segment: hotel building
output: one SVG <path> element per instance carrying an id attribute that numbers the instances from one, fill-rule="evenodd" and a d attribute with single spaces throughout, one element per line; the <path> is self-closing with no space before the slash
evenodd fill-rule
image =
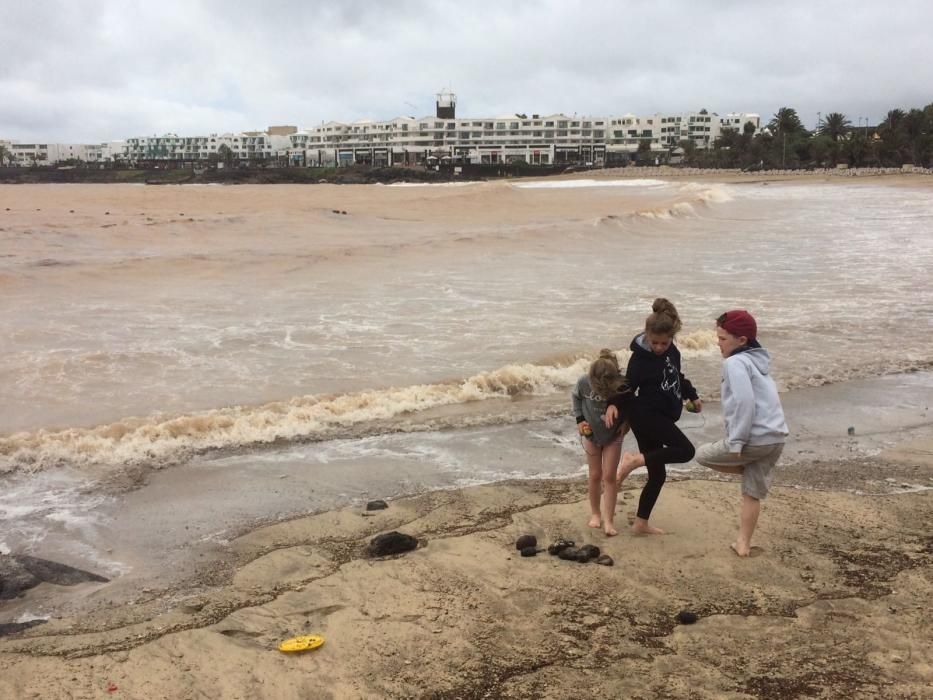
<path id="1" fill-rule="evenodd" d="M 346 123 L 332 121 L 292 134 L 289 160 L 292 164 L 323 165 L 366 164 L 376 166 L 405 165 L 439 160 L 476 163 L 504 163 L 520 160 L 532 164 L 576 163 L 609 164 L 639 150 L 667 154 L 685 140 L 690 140 L 699 148 L 708 148 L 726 127 L 742 130 L 749 121 L 757 132 L 760 128 L 760 115 L 749 113 L 729 114 L 723 117 L 705 111 L 643 116 L 628 114 L 618 117 L 581 117 L 562 114 L 540 115 L 512 114 L 491 118 L 455 118 L 456 97 L 449 93 L 438 94 L 436 116 L 423 118 L 401 117 L 382 122 L 368 120 Z"/>
<path id="2" fill-rule="evenodd" d="M 362 120 L 350 123 L 331 121 L 301 131 L 292 126 L 269 127 L 266 131 L 188 136 L 173 134 L 134 138 L 102 145 L 7 143 L 17 165 L 49 165 L 72 160 L 100 163 L 125 162 L 133 164 L 172 163 L 178 165 L 243 162 L 288 164 L 295 166 L 337 166 L 359 164 L 379 166 L 449 163 L 506 163 L 521 161 L 537 165 L 565 164 L 610 165 L 623 162 L 634 152 L 665 158 L 687 140 L 701 149 L 710 147 L 725 129 L 743 130 L 749 122 L 757 133 L 760 129 L 760 116 L 752 113 L 716 114 L 702 111 L 641 116 L 631 114 L 615 117 L 524 114 L 511 114 L 490 118 L 456 118 L 456 96 L 451 93 L 437 94 L 435 116 L 418 118 L 404 116 L 385 121 Z"/>

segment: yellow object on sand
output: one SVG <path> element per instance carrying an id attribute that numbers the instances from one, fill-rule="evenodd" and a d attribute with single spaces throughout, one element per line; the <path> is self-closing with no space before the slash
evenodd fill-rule
<path id="1" fill-rule="evenodd" d="M 323 645 L 325 640 L 321 637 L 316 635 L 306 635 L 285 640 L 279 644 L 278 649 L 283 652 L 297 652 L 315 649 Z"/>

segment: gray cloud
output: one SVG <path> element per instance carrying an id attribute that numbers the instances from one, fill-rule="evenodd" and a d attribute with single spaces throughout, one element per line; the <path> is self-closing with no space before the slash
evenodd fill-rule
<path id="1" fill-rule="evenodd" d="M 487 116 L 516 111 L 602 115 L 687 110 L 756 111 L 767 117 L 783 105 L 794 106 L 809 126 L 818 112 L 843 111 L 854 123 L 860 115 L 880 120 L 891 107 L 919 107 L 933 101 L 933 53 L 924 28 L 933 25 L 933 6 L 921 1 L 878 4 L 786 2 L 766 6 L 728 1 L 716 3 L 629 1 L 454 2 L 446 0 L 401 0 L 376 3 L 361 0 L 236 2 L 164 0 L 158 3 L 99 0 L 72 2 L 0 0 L 0 139 L 90 142 L 167 132 L 191 134 L 252 129 L 284 123 L 308 126 L 321 121 L 431 114 L 434 93 L 448 85 L 458 93 L 460 116 Z"/>

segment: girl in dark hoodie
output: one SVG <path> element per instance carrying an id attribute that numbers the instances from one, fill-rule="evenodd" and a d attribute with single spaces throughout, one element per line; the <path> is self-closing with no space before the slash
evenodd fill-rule
<path id="1" fill-rule="evenodd" d="M 639 453 L 624 453 L 619 469 L 618 477 L 620 484 L 636 467 L 647 466 L 648 478 L 640 497 L 637 515 L 632 527 L 636 533 L 651 534 L 664 534 L 663 530 L 649 524 L 650 515 L 666 479 L 666 463 L 688 463 L 695 455 L 694 446 L 675 424 L 680 417 L 685 399 L 691 401 L 694 412 L 702 411 L 702 404 L 696 391 L 681 371 L 681 355 L 673 341 L 682 324 L 674 305 L 665 298 L 657 298 L 652 306 L 653 313 L 646 319 L 645 332 L 635 337 L 631 344 L 631 355 L 626 372 L 630 390 L 637 393 L 629 411 L 629 423 L 637 441 Z M 615 405 L 606 411 L 606 421 L 615 420 Z"/>

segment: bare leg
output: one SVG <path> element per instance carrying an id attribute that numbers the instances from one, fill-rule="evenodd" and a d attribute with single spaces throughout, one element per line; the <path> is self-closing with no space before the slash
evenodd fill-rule
<path id="1" fill-rule="evenodd" d="M 593 528 L 599 528 L 601 525 L 600 510 L 601 488 L 602 464 L 602 451 L 597 447 L 591 443 L 588 446 L 584 441 L 584 448 L 588 450 L 593 450 L 592 454 L 587 450 L 588 474 L 588 494 L 591 513 L 588 523 L 588 527 Z"/>
<path id="2" fill-rule="evenodd" d="M 626 452 L 622 457 L 621 462 L 617 474 L 617 484 L 620 485 L 630 473 L 636 469 L 645 465 L 644 455 L 641 453 L 632 453 Z"/>
<path id="3" fill-rule="evenodd" d="M 736 554 L 741 557 L 746 557 L 750 555 L 751 549 L 751 539 L 756 527 L 760 512 L 760 500 L 743 493 L 740 520 L 740 527 L 738 537 L 732 547 Z"/>
<path id="4" fill-rule="evenodd" d="M 602 506 L 601 511 L 604 530 L 605 534 L 610 537 L 617 535 L 618 531 L 614 528 L 614 518 L 617 501 L 617 484 L 616 480 L 621 451 L 621 444 L 614 443 L 602 448 Z"/>

